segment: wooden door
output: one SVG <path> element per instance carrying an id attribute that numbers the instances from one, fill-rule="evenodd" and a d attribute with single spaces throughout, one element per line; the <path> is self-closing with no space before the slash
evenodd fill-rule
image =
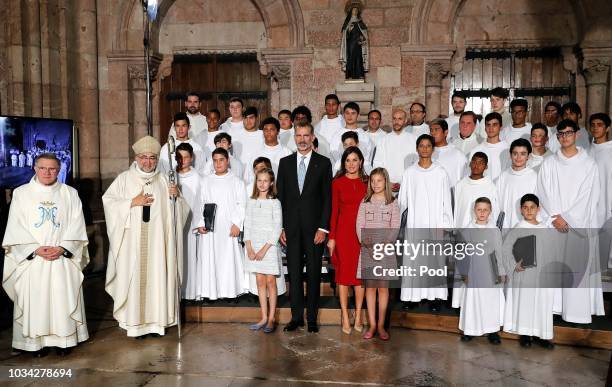
<path id="1" fill-rule="evenodd" d="M 553 100 L 562 104 L 575 98 L 575 81 L 574 76 L 563 68 L 563 59 L 560 48 L 523 49 L 467 49 L 462 71 L 451 77 L 451 89 L 464 92 L 468 97 L 466 110 L 471 110 L 478 114 L 485 114 L 491 111 L 489 98 L 491 90 L 496 87 L 502 87 L 510 90 L 510 99 L 519 98 L 527 99 L 529 106 L 528 122 L 543 122 L 543 113 L 544 107 L 548 101 Z"/>
<path id="2" fill-rule="evenodd" d="M 234 97 L 240 97 L 244 103 L 244 107 L 253 106 L 257 107 L 261 119 L 268 117 L 270 113 L 269 94 L 270 81 L 265 77 L 261 75 L 256 54 L 217 54 L 195 55 L 175 55 L 171 75 L 162 80 L 160 99 L 160 136 L 162 141 L 166 141 L 169 129 L 172 123 L 172 118 L 175 113 L 185 111 L 184 104 L 186 92 L 196 92 L 200 97 L 202 103 L 201 110 L 202 114 L 213 108 L 217 108 L 221 113 L 223 122 L 229 115 L 229 100 Z"/>

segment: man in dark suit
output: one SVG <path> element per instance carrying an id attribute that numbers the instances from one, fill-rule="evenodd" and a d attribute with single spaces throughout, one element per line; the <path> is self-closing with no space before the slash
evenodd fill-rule
<path id="1" fill-rule="evenodd" d="M 323 244 L 328 232 L 331 207 L 331 191 L 332 169 L 330 159 L 313 151 L 314 129 L 308 121 L 296 122 L 294 139 L 297 147 L 297 152 L 281 159 L 279 163 L 277 183 L 278 197 L 282 204 L 283 218 L 283 229 L 280 242 L 287 246 L 287 262 L 290 281 L 290 298 L 292 318 L 283 330 L 292 332 L 304 324 L 304 290 L 302 280 L 303 268 L 306 264 L 307 284 L 307 319 L 309 332 L 318 332 L 317 318 L 320 290 Z"/>

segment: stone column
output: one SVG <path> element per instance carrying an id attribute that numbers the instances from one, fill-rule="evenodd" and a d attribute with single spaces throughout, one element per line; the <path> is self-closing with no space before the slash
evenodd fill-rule
<path id="1" fill-rule="evenodd" d="M 441 98 L 442 80 L 449 72 L 450 68 L 450 64 L 437 61 L 435 62 L 427 62 L 426 65 L 425 94 L 426 92 L 426 106 L 428 121 L 439 116 L 441 111 Z"/>
<path id="2" fill-rule="evenodd" d="M 139 139 L 147 134 L 146 99 L 146 81 L 144 64 L 132 64 L 127 66 L 128 74 L 128 112 L 129 132 L 128 143 L 132 144 Z"/>
<path id="3" fill-rule="evenodd" d="M 593 59 L 588 59 L 583 62 L 583 73 L 585 77 L 587 90 L 587 110 L 586 108 L 587 117 L 594 113 L 601 112 L 607 112 L 607 101 L 609 93 L 608 87 L 609 83 L 609 77 L 611 62 L 610 58 L 591 58 Z"/>
<path id="4" fill-rule="evenodd" d="M 278 65 L 273 65 L 272 70 L 273 76 L 277 82 L 278 88 L 279 104 L 278 102 L 279 111 L 283 109 L 291 109 L 291 64 L 280 64 Z"/>
<path id="5" fill-rule="evenodd" d="M 24 97 L 24 102 L 26 107 L 25 112 L 28 115 L 40 117 L 42 114 L 42 83 L 41 60 L 41 39 L 40 16 L 40 6 L 39 1 L 34 1 L 30 0 L 22 3 L 25 12 L 24 19 L 22 19 L 22 31 L 25 31 L 24 38 L 24 50 L 26 55 L 24 66 L 26 89 Z"/>

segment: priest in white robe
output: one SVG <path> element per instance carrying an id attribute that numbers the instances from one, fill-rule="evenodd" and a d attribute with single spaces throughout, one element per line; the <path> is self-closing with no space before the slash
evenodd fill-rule
<path id="1" fill-rule="evenodd" d="M 434 139 L 429 135 L 422 135 L 417 140 L 417 151 L 419 155 L 419 161 L 408 168 L 403 176 L 398 197 L 401 212 L 407 211 L 406 223 L 401 226 L 405 231 L 405 237 L 413 243 L 418 243 L 423 239 L 435 239 L 439 241 L 443 238 L 442 230 L 451 230 L 454 226 L 451 199 L 451 189 L 448 175 L 442 166 L 431 159 L 433 153 Z M 405 302 L 418 302 L 424 299 L 431 300 L 446 300 L 448 295 L 446 279 L 405 276 L 402 281 L 401 300 Z M 403 265 L 418 268 L 421 264 L 432 268 L 445 266 L 444 257 L 422 256 L 415 259 L 405 255 Z M 429 308 L 438 309 L 437 303 L 432 303 Z M 424 231 L 428 234 L 424 237 L 420 234 Z"/>
<path id="2" fill-rule="evenodd" d="M 521 198 L 526 194 L 536 194 L 537 173 L 526 165 L 532 150 L 531 145 L 526 139 L 521 138 L 512 142 L 510 150 L 512 166 L 501 173 L 496 183 L 497 189 L 497 195 L 499 199 L 501 210 L 504 214 L 503 226 L 503 230 L 508 230 L 515 227 L 522 220 L 520 202 Z"/>
<path id="3" fill-rule="evenodd" d="M 202 177 L 191 165 L 193 157 L 193 150 L 189 144 L 183 143 L 176 147 L 177 159 L 179 167 L 177 173 L 178 186 L 185 201 L 189 208 L 189 212 L 185 222 L 183 233 L 183 267 L 182 298 L 192 300 L 196 299 L 197 271 L 197 242 L 199 235 L 197 232 L 197 228 L 193 223 L 194 215 L 200 208 L 199 199 Z"/>
<path id="4" fill-rule="evenodd" d="M 447 122 L 442 119 L 435 119 L 430 124 L 430 131 L 436 142 L 432 159 L 442 165 L 448 174 L 451 187 L 453 188 L 465 175 L 467 162 L 466 156 L 452 145 L 449 145 L 447 141 L 448 129 Z"/>
<path id="5" fill-rule="evenodd" d="M 471 111 L 468 111 L 461 114 L 457 136 L 453 138 L 451 144 L 466 155 L 466 157 L 470 155 L 473 149 L 480 144 L 480 138 L 476 133 L 477 121 L 477 117 L 475 113 Z"/>
<path id="6" fill-rule="evenodd" d="M 175 147 L 183 143 L 188 143 L 192 147 L 194 155 L 193 162 L 193 167 L 201 173 L 204 169 L 207 160 L 206 155 L 200 145 L 188 135 L 190 126 L 190 121 L 186 114 L 181 112 L 176 114 L 174 117 L 174 126 L 176 130 Z M 162 147 L 159 156 L 159 161 L 158 166 L 161 173 L 166 176 L 171 169 L 176 171 L 176 155 L 174 152 L 169 155 L 167 142 Z"/>
<path id="7" fill-rule="evenodd" d="M 473 149 L 470 157 L 477 152 L 482 152 L 488 155 L 488 167 L 485 173 L 486 176 L 490 176 L 494 183 L 503 170 L 507 168 L 510 164 L 508 149 L 509 149 L 509 144 L 499 138 L 502 122 L 501 116 L 498 113 L 494 112 L 488 114 L 485 118 L 486 136 L 487 134 L 486 140 Z"/>
<path id="8" fill-rule="evenodd" d="M 383 138 L 379 144 L 373 162 L 373 168 L 382 167 L 388 171 L 393 192 L 396 193 L 400 191 L 400 184 L 405 170 L 418 159 L 416 151 L 416 137 L 404 130 L 404 127 L 408 116 L 404 110 L 399 109 L 392 112 L 392 125 L 393 131 Z"/>
<path id="9" fill-rule="evenodd" d="M 12 348 L 34 352 L 36 356 L 42 357 L 48 353 L 48 347 L 57 347 L 58 355 L 65 355 L 77 344 L 88 339 L 88 335 L 82 289 L 83 277 L 82 271 L 89 261 L 87 246 L 88 242 L 81 202 L 75 189 L 56 181 L 61 163 L 53 153 L 43 153 L 35 159 L 35 175 L 30 182 L 14 190 L 6 230 L 2 244 L 5 254 L 2 284 L 5 291 L 14 304 Z"/>
<path id="10" fill-rule="evenodd" d="M 562 148 L 553 156 L 546 159 L 542 164 L 539 171 L 536 190 L 541 199 L 542 207 L 551 218 L 552 226 L 564 236 L 563 241 L 571 247 L 581 243 L 587 244 L 586 252 L 580 257 L 566 257 L 569 267 L 578 267 L 582 272 L 571 287 L 563 288 L 562 301 L 562 316 L 565 321 L 586 324 L 591 323 L 591 315 L 604 315 L 601 275 L 597 258 L 599 252 L 596 236 L 593 231 L 597 229 L 599 224 L 598 209 L 600 194 L 599 170 L 593 158 L 582 148 L 576 146 L 579 127 L 573 120 L 563 119 L 558 126 L 557 136 Z"/>
<path id="11" fill-rule="evenodd" d="M 410 105 L 409 111 L 411 124 L 405 129 L 410 133 L 414 135 L 416 139 L 423 134 L 430 134 L 430 130 L 429 125 L 425 122 L 426 114 L 426 106 L 418 102 L 415 102 Z"/>
<path id="12" fill-rule="evenodd" d="M 191 92 L 186 95 L 186 99 L 184 105 L 186 109 L 186 114 L 189 120 L 190 126 L 188 134 L 188 137 L 195 139 L 202 134 L 206 134 L 208 127 L 207 117 L 200 112 L 201 104 L 199 95 L 193 92 Z M 174 121 L 169 132 L 170 136 L 177 137 Z"/>
<path id="13" fill-rule="evenodd" d="M 238 240 L 244 221 L 246 206 L 246 190 L 243 181 L 229 170 L 228 155 L 226 149 L 218 148 L 213 153 L 212 157 L 215 169 L 215 173 L 205 177 L 202 183 L 200 198 L 200 208 L 193 220 L 200 234 L 198 245 L 197 273 L 198 279 L 197 298 L 205 298 L 211 300 L 222 298 L 235 298 L 248 291 L 244 269 L 244 251 Z M 206 227 L 206 221 L 202 215 L 206 204 L 216 204 L 216 213 L 212 222 L 212 227 Z"/>
<path id="14" fill-rule="evenodd" d="M 445 119 L 447 123 L 448 127 L 447 140 L 450 143 L 459 136 L 459 132 L 460 120 L 462 114 L 464 113 L 467 102 L 466 95 L 461 92 L 455 91 L 451 97 L 451 101 L 452 113 Z"/>
<path id="15" fill-rule="evenodd" d="M 167 177 L 156 170 L 157 162 L 161 146 L 157 140 L 150 136 L 144 136 L 132 146 L 137 159 L 127 171 L 121 173 L 113 182 L 102 197 L 109 240 L 110 244 L 105 289 L 113 299 L 113 315 L 122 329 L 126 330 L 129 337 L 143 338 L 147 335 L 165 335 L 165 329 L 178 324 L 180 305 L 180 284 L 182 280 L 182 232 L 189 209 L 183 198 L 179 196 L 177 187 L 169 183 Z M 175 206 L 171 198 L 176 198 Z"/>

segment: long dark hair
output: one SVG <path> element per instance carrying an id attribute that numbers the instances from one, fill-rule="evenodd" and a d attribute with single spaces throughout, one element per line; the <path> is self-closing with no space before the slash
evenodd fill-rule
<path id="1" fill-rule="evenodd" d="M 177 173 L 182 167 L 182 156 L 179 151 L 185 151 L 187 152 L 191 155 L 192 159 L 194 154 L 193 149 L 193 147 L 188 143 L 181 143 L 176 147 L 175 152 L 175 159 L 177 163 L 176 167 Z"/>
<path id="2" fill-rule="evenodd" d="M 364 157 L 360 149 L 355 146 L 351 146 L 346 149 L 342 155 L 341 159 L 340 168 L 336 174 L 335 179 L 346 175 L 345 162 L 349 155 L 353 153 L 356 154 L 361 162 L 358 174 L 360 179 L 365 183 L 369 182 L 368 181 L 368 177 L 364 169 Z"/>

